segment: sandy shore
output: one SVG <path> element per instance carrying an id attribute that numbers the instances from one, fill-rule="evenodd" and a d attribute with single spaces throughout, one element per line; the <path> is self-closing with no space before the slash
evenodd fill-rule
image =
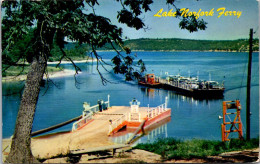
<path id="1" fill-rule="evenodd" d="M 93 61 L 97 61 L 96 60 L 92 60 L 88 59 L 90 60 L 86 60 L 72 61 L 75 63 L 88 63 Z M 71 64 L 71 61 L 61 61 L 61 64 Z M 57 61 L 53 62 L 47 62 L 47 64 L 58 64 L 59 62 L 60 61 Z"/>
<path id="2" fill-rule="evenodd" d="M 71 76 L 75 75 L 75 70 L 74 70 L 65 69 L 57 72 L 52 72 L 48 74 L 49 78 L 56 78 L 60 77 Z M 2 82 L 20 81 L 25 81 L 27 77 L 27 75 L 21 75 L 17 76 L 14 76 L 2 77 Z M 43 78 L 43 79 L 47 79 L 46 73 Z M 81 73 L 80 71 L 79 73 Z"/>
<path id="3" fill-rule="evenodd" d="M 63 69 L 63 70 L 56 72 L 49 73 L 49 78 L 55 78 L 59 77 L 70 76 L 75 75 L 76 71 L 75 73 L 75 70 Z M 46 77 L 48 76 L 44 75 L 44 79 L 48 78 Z M 77 72 L 80 73 L 82 72 Z"/>
<path id="4" fill-rule="evenodd" d="M 66 76 L 70 76 L 75 75 L 75 70 L 73 70 L 65 69 L 57 72 L 53 72 L 49 73 L 49 77 L 52 78 L 62 77 Z M 25 81 L 27 77 L 27 75 L 21 75 L 17 76 L 14 76 L 2 77 L 2 82 L 20 81 Z M 84 60 L 74 61 L 74 63 L 88 63 L 96 60 L 92 60 L 88 59 L 90 60 Z M 54 61 L 56 62 L 47 62 L 48 65 L 57 64 L 60 62 L 58 61 Z M 61 64 L 71 64 L 71 62 L 69 61 L 61 61 Z M 45 74 L 44 77 L 45 80 L 47 78 Z M 79 73 L 81 73 L 80 71 Z"/>
<path id="5" fill-rule="evenodd" d="M 135 149 L 137 150 L 132 150 L 128 152 L 124 152 L 123 154 L 116 153 L 115 157 L 110 157 L 102 159 L 98 159 L 98 157 L 94 156 L 82 155 L 81 159 L 80 159 L 79 163 L 126 163 L 123 161 L 130 161 L 131 163 L 137 161 L 144 161 L 148 163 L 157 163 L 161 161 L 161 156 L 147 151 L 141 150 Z M 65 136 L 55 136 L 51 137 L 45 138 L 32 139 L 32 151 L 34 156 L 37 157 L 43 157 L 42 154 L 46 154 L 44 156 L 48 158 L 52 156 L 54 152 L 53 148 L 55 149 L 53 146 L 59 147 L 59 148 L 54 151 L 64 152 L 65 153 L 69 148 L 70 150 L 70 144 L 73 148 L 71 141 L 70 143 L 64 142 L 65 141 L 60 139 L 64 137 Z M 9 153 L 10 149 L 11 139 L 3 139 L 2 142 L 3 151 L 2 154 L 2 160 L 4 161 L 7 157 Z M 71 163 L 69 162 L 68 161 L 68 157 L 57 157 L 57 158 L 45 160 L 44 163 Z M 87 140 L 89 141 L 84 143 L 85 147 L 87 143 L 91 144 L 91 140 Z M 63 148 L 58 145 L 63 145 L 64 150 Z M 100 143 L 101 146 L 105 143 Z M 54 145 L 52 146 L 48 146 L 50 145 Z M 50 139 L 53 138 L 55 139 Z"/>

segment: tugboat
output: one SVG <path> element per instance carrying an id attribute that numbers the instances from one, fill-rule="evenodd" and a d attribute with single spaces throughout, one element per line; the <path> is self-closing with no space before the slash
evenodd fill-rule
<path id="1" fill-rule="evenodd" d="M 146 87 L 161 88 L 162 86 L 163 85 L 159 82 L 159 78 L 158 78 L 153 74 L 146 74 L 145 76 L 141 78 L 138 82 L 139 85 L 148 86 Z"/>

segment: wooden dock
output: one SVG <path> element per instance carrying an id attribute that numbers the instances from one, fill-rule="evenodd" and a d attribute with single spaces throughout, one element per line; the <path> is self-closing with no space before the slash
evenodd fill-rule
<path id="1" fill-rule="evenodd" d="M 70 154 L 75 155 L 91 154 L 105 151 L 111 151 L 114 155 L 115 150 L 118 149 L 127 148 L 131 148 L 131 146 L 127 144 L 115 144 L 117 145 L 112 145 L 99 147 L 84 149 L 72 150 L 71 149 Z"/>

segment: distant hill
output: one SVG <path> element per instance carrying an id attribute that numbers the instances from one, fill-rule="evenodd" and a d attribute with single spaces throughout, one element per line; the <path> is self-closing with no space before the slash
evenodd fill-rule
<path id="1" fill-rule="evenodd" d="M 174 38 L 172 39 L 144 39 L 146 38 L 141 39 L 126 40 L 124 45 L 128 47 L 133 51 L 229 51 L 242 52 L 246 52 L 249 50 L 248 39 L 228 40 L 202 40 L 180 39 Z M 254 39 L 253 44 L 253 51 L 259 51 L 259 39 Z M 99 49 L 100 50 L 112 50 L 112 46 L 108 45 L 104 47 Z M 119 46 L 115 48 L 119 49 Z"/>

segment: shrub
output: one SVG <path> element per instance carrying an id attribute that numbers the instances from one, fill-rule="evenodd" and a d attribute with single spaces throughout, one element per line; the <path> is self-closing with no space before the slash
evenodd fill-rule
<path id="1" fill-rule="evenodd" d="M 223 142 L 219 141 L 203 140 L 199 139 L 185 140 L 185 141 L 172 138 L 167 138 L 163 139 L 159 139 L 152 143 L 145 143 L 139 144 L 133 148 L 140 149 L 142 149 L 148 151 L 153 152 L 162 156 L 162 159 L 183 159 L 200 158 L 204 158 L 208 156 L 218 155 L 219 154 L 225 152 L 237 150 L 248 149 L 257 148 L 259 145 L 259 138 L 251 139 L 250 141 L 233 139 L 228 143 Z"/>

